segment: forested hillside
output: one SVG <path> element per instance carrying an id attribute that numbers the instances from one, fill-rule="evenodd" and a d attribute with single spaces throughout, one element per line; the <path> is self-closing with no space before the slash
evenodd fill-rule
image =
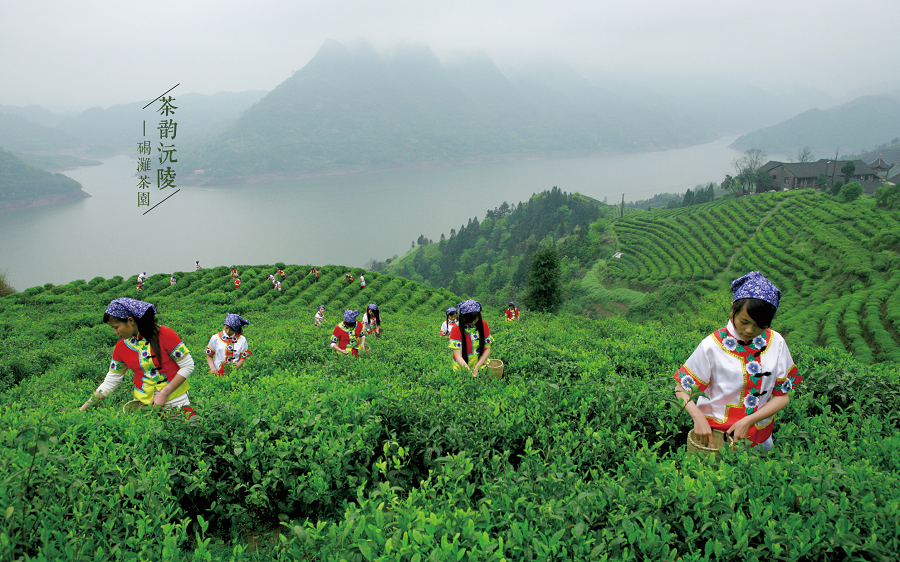
<path id="1" fill-rule="evenodd" d="M 862 362 L 900 361 L 900 218 L 897 211 L 877 208 L 873 197 L 847 202 L 819 192 L 804 190 L 730 198 L 684 208 L 626 212 L 625 218 L 617 218 L 617 208 L 597 204 L 577 194 L 545 192 L 498 219 L 495 209 L 480 223 L 475 220 L 454 237 L 440 243 L 417 247 L 401 258 L 385 265 L 388 271 L 469 294 L 497 305 L 520 298 L 527 282 L 528 258 L 539 245 L 555 245 L 560 257 L 566 310 L 592 317 L 625 313 L 633 320 L 665 317 L 673 311 L 692 312 L 703 295 L 726 290 L 730 281 L 751 270 L 762 270 L 785 293 L 777 319 L 778 329 L 790 334 L 792 340 L 852 351 Z"/>
<path id="2" fill-rule="evenodd" d="M 0 147 L 0 211 L 14 207 L 21 202 L 27 202 L 39 199 L 50 199 L 64 197 L 77 198 L 90 196 L 81 191 L 81 184 L 62 174 L 47 172 L 29 165 Z"/>
<path id="3" fill-rule="evenodd" d="M 609 244 L 605 232 L 609 219 L 619 215 L 621 208 L 607 205 L 578 193 L 568 193 L 555 188 L 535 195 L 529 201 L 515 205 L 506 204 L 486 213 L 484 220 L 470 219 L 468 224 L 450 230 L 450 237 L 433 244 L 421 244 L 399 259 L 373 262 L 373 268 L 403 276 L 438 287 L 445 287 L 462 294 L 475 294 L 485 301 L 499 305 L 515 297 L 524 287 L 529 265 L 529 257 L 542 244 L 565 244 L 569 236 L 564 269 L 569 274 L 591 266 Z M 625 214 L 639 212 L 626 206 Z"/>
<path id="4" fill-rule="evenodd" d="M 313 283 L 306 266 L 289 265 L 281 294 L 264 278 L 274 265 L 239 266 L 245 284 L 236 290 L 226 267 L 179 273 L 175 287 L 162 275 L 152 276 L 139 294 L 132 278 L 77 280 L 65 285 L 36 287 L 0 300 L 0 560 L 341 561 L 455 560 L 459 561 L 598 560 L 771 560 L 774 553 L 788 560 L 890 560 L 900 544 L 895 514 L 900 500 L 899 386 L 896 365 L 864 366 L 842 350 L 791 342 L 791 353 L 805 380 L 791 391 L 790 405 L 776 417 L 775 449 L 765 456 L 741 446 L 711 462 L 685 453 L 684 442 L 691 421 L 672 404 L 672 375 L 701 338 L 720 325 L 727 295 L 712 293 L 701 299 L 699 313 L 668 315 L 664 322 L 632 323 L 620 318 L 594 320 L 568 315 L 525 314 L 519 322 L 490 321 L 492 356 L 506 363 L 502 381 L 452 372 L 447 341 L 436 334 L 444 307 L 460 297 L 399 278 L 371 273 L 365 290 L 343 280 L 350 268 L 325 265 L 320 283 Z M 131 295 L 157 304 L 162 323 L 178 331 L 198 365 L 189 380 L 194 418 L 121 410 L 133 390 L 126 383 L 87 413 L 76 410 L 105 376 L 116 337 L 101 318 L 109 300 Z M 327 341 L 343 307 L 359 308 L 372 301 L 382 304 L 384 335 L 371 340 L 371 354 L 336 361 Z M 203 348 L 221 327 L 226 312 L 239 312 L 252 321 L 244 330 L 253 354 L 243 368 L 221 378 L 205 371 Z M 315 329 L 311 317 L 320 302 L 326 306 L 326 327 Z"/>

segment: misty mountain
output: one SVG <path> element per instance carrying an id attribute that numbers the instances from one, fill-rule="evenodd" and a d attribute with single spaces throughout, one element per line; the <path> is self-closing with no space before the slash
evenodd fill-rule
<path id="1" fill-rule="evenodd" d="M 37 153 L 84 152 L 95 154 L 132 153 L 142 137 L 146 120 L 147 138 L 154 138 L 156 126 L 161 117 L 153 109 L 159 107 L 159 102 L 143 110 L 149 100 L 101 108 L 92 108 L 77 114 L 57 114 L 35 105 L 26 107 L 0 106 L 0 146 L 21 153 Z M 213 95 L 172 93 L 177 107 L 174 120 L 179 125 L 175 141 L 179 150 L 187 150 L 202 139 L 218 134 L 227 129 L 245 110 L 264 96 L 266 91 L 222 92 Z"/>
<path id="2" fill-rule="evenodd" d="M 739 150 L 758 148 L 772 154 L 794 154 L 800 147 L 809 146 L 813 153 L 823 157 L 833 154 L 836 148 L 840 148 L 840 153 L 845 154 L 865 151 L 874 146 L 883 144 L 900 135 L 900 103 L 892 96 L 863 96 L 852 101 L 826 110 L 811 109 L 778 124 L 739 137 L 730 147 Z"/>
<path id="3" fill-rule="evenodd" d="M 0 113 L 4 113 L 16 115 L 36 124 L 46 127 L 57 127 L 64 118 L 75 114 L 71 112 L 60 113 L 52 112 L 38 105 L 31 105 L 26 107 L 22 107 L 6 105 L 0 105 Z"/>
<path id="4" fill-rule="evenodd" d="M 90 196 L 81 190 L 81 184 L 63 174 L 47 172 L 29 165 L 9 152 L 0 148 L 0 212 L 32 205 L 36 202 L 47 203 L 77 199 Z"/>
<path id="5" fill-rule="evenodd" d="M 81 145 L 77 139 L 66 133 L 57 129 L 35 123 L 13 113 L 0 112 L 0 146 L 8 150 L 20 152 L 44 152 L 63 151 L 77 148 Z"/>
<path id="6" fill-rule="evenodd" d="M 640 108 L 608 103 L 609 95 L 570 74 L 564 84 L 551 77 L 512 81 L 483 53 L 443 65 L 427 46 L 405 46 L 382 58 L 369 43 L 348 46 L 328 40 L 310 61 L 251 108 L 224 133 L 204 145 L 190 164 L 213 176 L 296 173 L 456 162 L 473 159 L 573 151 L 606 151 L 662 149 L 715 140 L 716 135 L 709 130 L 664 118 Z M 577 84 L 570 93 L 565 83 Z"/>
<path id="7" fill-rule="evenodd" d="M 162 103 L 158 101 L 143 110 L 149 100 L 115 105 L 108 108 L 91 108 L 75 116 L 64 119 L 59 125 L 59 129 L 78 139 L 89 153 L 134 152 L 136 143 L 142 140 L 145 120 L 147 138 L 159 139 L 155 128 L 161 117 L 156 111 Z M 179 150 L 185 150 L 202 139 L 222 132 L 250 106 L 265 95 L 265 91 L 222 92 L 212 95 L 191 93 L 181 95 L 176 90 L 169 94 L 175 98 L 173 104 L 178 108 L 172 117 L 178 125 L 175 143 Z"/>
<path id="8" fill-rule="evenodd" d="M 817 105 L 832 105 L 838 101 L 826 92 L 795 85 L 788 89 L 771 89 L 767 83 L 765 88 L 753 82 L 743 82 L 726 79 L 703 79 L 695 77 L 656 76 L 651 79 L 635 76 L 630 77 L 594 74 L 587 77 L 591 84 L 611 90 L 634 106 L 647 108 L 652 113 L 665 116 L 672 121 L 714 131 L 719 136 L 736 135 L 775 124 Z"/>

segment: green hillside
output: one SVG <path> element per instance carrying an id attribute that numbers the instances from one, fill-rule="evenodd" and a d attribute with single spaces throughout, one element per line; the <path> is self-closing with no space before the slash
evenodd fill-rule
<path id="1" fill-rule="evenodd" d="M 373 268 L 460 293 L 477 295 L 483 302 L 505 307 L 507 301 L 518 299 L 524 288 L 528 271 L 530 255 L 541 245 L 559 244 L 570 249 L 563 257 L 564 276 L 580 272 L 580 276 L 602 255 L 606 255 L 605 247 L 610 220 L 619 216 L 621 208 L 610 206 L 578 193 L 567 193 L 555 187 L 536 195 L 526 202 L 515 205 L 505 204 L 489 212 L 481 222 L 476 218 L 450 232 L 451 236 L 438 243 L 418 246 L 399 259 L 373 263 Z M 626 207 L 624 213 L 631 214 L 641 211 Z"/>
<path id="2" fill-rule="evenodd" d="M 199 414 L 190 421 L 151 412 L 124 414 L 120 406 L 131 397 L 128 383 L 88 413 L 75 411 L 104 376 L 116 337 L 100 320 L 109 299 L 137 295 L 133 280 L 119 277 L 36 287 L 0 300 L 0 559 L 19 560 L 677 560 L 889 560 L 900 545 L 895 515 L 900 503 L 900 436 L 897 417 L 900 389 L 896 365 L 864 366 L 841 349 L 824 349 L 791 339 L 791 351 L 804 377 L 777 422 L 774 452 L 763 457 L 742 447 L 713 463 L 683 454 L 689 419 L 671 405 L 672 374 L 705 334 L 723 322 L 724 294 L 709 293 L 698 301 L 710 314 L 669 315 L 664 322 L 633 324 L 620 317 L 595 321 L 575 316 L 525 314 L 519 323 L 488 320 L 495 339 L 491 356 L 505 361 L 505 380 L 474 379 L 451 372 L 447 342 L 437 335 L 443 306 L 459 297 L 393 276 L 368 273 L 366 289 L 342 281 L 346 268 L 328 265 L 319 284 L 306 277 L 307 267 L 294 265 L 278 294 L 263 278 L 274 266 L 240 266 L 244 284 L 234 291 L 228 270 L 221 267 L 180 274 L 171 288 L 165 275 L 151 276 L 141 297 L 158 305 L 163 323 L 177 330 L 201 366 L 204 347 L 228 311 L 239 311 L 253 322 L 245 331 L 253 353 L 245 368 L 228 377 L 211 376 L 198 366 L 191 378 L 191 403 Z M 311 325 L 315 304 L 326 303 L 328 325 L 336 321 L 341 307 L 383 303 L 385 334 L 372 342 L 370 357 L 336 361 L 327 346 L 329 330 Z"/>
<path id="3" fill-rule="evenodd" d="M 727 294 L 728 282 L 751 270 L 761 270 L 785 292 L 778 315 L 779 327 L 795 341 L 851 351 L 861 362 L 900 361 L 900 221 L 897 212 L 876 208 L 874 198 L 864 198 L 848 203 L 819 192 L 804 190 L 721 199 L 711 203 L 674 209 L 656 209 L 646 212 L 627 209 L 624 218 L 617 218 L 617 208 L 599 204 L 577 194 L 544 192 L 497 220 L 497 209 L 480 223 L 476 219 L 447 241 L 418 247 L 384 266 L 387 271 L 476 296 L 489 304 L 503 306 L 507 300 L 519 300 L 527 283 L 528 258 L 539 245 L 555 245 L 561 258 L 566 311 L 591 317 L 626 313 L 631 320 L 660 319 L 674 311 L 688 313 L 702 309 L 701 298 L 709 294 Z M 586 216 L 591 223 L 578 224 Z"/>
<path id="4" fill-rule="evenodd" d="M 58 198 L 68 196 L 75 198 L 89 196 L 80 190 L 82 184 L 60 173 L 50 173 L 30 165 L 0 147 L 0 211 L 11 208 L 24 202 L 40 199 Z"/>

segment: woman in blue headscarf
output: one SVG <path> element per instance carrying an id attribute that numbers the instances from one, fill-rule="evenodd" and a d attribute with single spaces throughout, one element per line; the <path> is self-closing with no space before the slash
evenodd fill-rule
<path id="1" fill-rule="evenodd" d="M 224 322 L 223 330 L 212 336 L 206 350 L 206 358 L 210 373 L 222 376 L 226 374 L 226 367 L 232 367 L 238 369 L 243 366 L 245 359 L 251 355 L 246 337 L 243 336 L 243 327 L 251 322 L 236 314 L 227 313 Z"/>
<path id="2" fill-rule="evenodd" d="M 788 394 L 795 385 L 802 381 L 783 337 L 769 328 L 781 299 L 781 291 L 758 271 L 753 271 L 732 282 L 733 300 L 730 319 L 726 325 L 705 338 L 675 375 L 676 393 L 683 401 L 694 422 L 694 434 L 702 444 L 707 444 L 714 428 L 726 432 L 736 440 L 746 439 L 766 452 L 771 448 L 775 414 L 789 403 Z M 707 396 L 699 397 L 695 403 L 690 400 L 689 393 L 700 390 Z"/>
<path id="3" fill-rule="evenodd" d="M 120 383 L 129 369 L 133 372 L 134 398 L 147 406 L 152 404 L 169 408 L 181 408 L 193 415 L 188 396 L 189 385 L 187 379 L 193 371 L 194 363 L 189 351 L 180 338 L 172 329 L 165 326 L 158 326 L 156 318 L 157 310 L 153 304 L 130 298 L 120 298 L 112 301 L 107 308 L 103 319 L 121 339 L 116 344 L 106 378 L 93 395 L 80 409 L 85 410 L 98 401 L 105 399 Z"/>
<path id="4" fill-rule="evenodd" d="M 364 349 L 365 341 L 365 335 L 362 323 L 357 321 L 359 310 L 345 310 L 342 322 L 337 325 L 333 331 L 330 347 L 334 349 L 337 354 L 347 355 L 352 353 L 353 357 L 358 357 L 359 349 Z"/>
<path id="5" fill-rule="evenodd" d="M 481 316 L 482 308 L 479 302 L 470 299 L 456 305 L 460 318 L 460 323 L 451 327 L 449 338 L 449 346 L 452 350 L 453 370 L 464 369 L 472 372 L 473 376 L 477 376 L 479 370 L 488 360 L 490 356 L 490 345 L 492 341 L 488 325 Z"/>

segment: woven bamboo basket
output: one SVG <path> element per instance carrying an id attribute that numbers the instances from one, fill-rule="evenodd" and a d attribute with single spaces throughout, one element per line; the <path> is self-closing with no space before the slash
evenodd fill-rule
<path id="1" fill-rule="evenodd" d="M 140 401 L 135 399 L 128 402 L 123 405 L 123 412 L 126 413 L 134 412 L 135 411 L 146 408 L 147 406 Z"/>
<path id="2" fill-rule="evenodd" d="M 711 440 L 710 446 L 705 446 L 695 439 L 693 428 L 688 434 L 687 443 L 687 449 L 688 453 L 703 455 L 719 455 L 719 449 L 727 445 L 732 448 L 734 447 L 734 439 L 720 430 L 713 430 Z"/>
<path id="3" fill-rule="evenodd" d="M 504 365 L 502 361 L 497 359 L 490 359 L 488 362 L 488 370 L 494 377 L 499 379 L 503 377 L 503 373 Z"/>

